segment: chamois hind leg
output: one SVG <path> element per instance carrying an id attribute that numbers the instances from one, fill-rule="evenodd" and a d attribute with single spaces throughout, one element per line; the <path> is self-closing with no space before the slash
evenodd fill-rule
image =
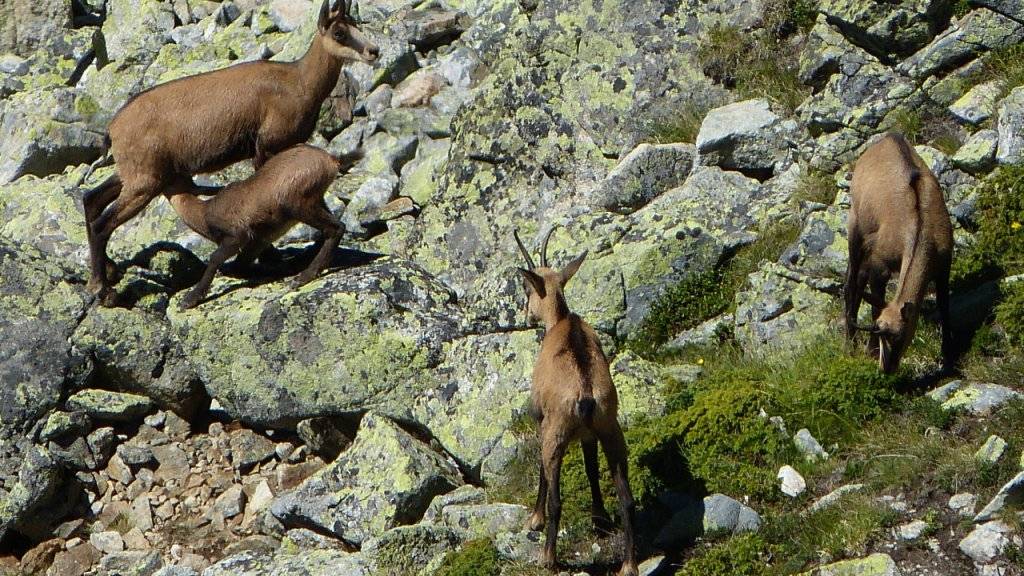
<path id="1" fill-rule="evenodd" d="M 600 440 L 605 452 L 609 467 L 612 473 L 619 502 L 623 525 L 624 539 L 624 560 L 618 576 L 638 576 L 638 571 L 635 548 L 635 505 L 628 478 L 628 453 L 624 435 L 618 424 L 614 423 L 612 428 L 601 436 Z"/>
<path id="2" fill-rule="evenodd" d="M 545 525 L 546 515 L 547 482 L 543 460 L 542 459 L 539 468 L 539 473 L 538 492 L 533 512 L 527 520 L 524 526 L 526 530 L 535 531 L 542 529 Z"/>
<path id="3" fill-rule="evenodd" d="M 91 263 L 91 274 L 88 289 L 99 296 L 105 304 L 109 304 L 109 297 L 112 286 L 106 270 L 109 261 L 106 251 L 109 240 L 114 231 L 126 222 L 140 213 L 158 192 L 160 183 L 154 180 L 148 180 L 141 185 L 130 187 L 123 183 L 117 197 L 90 222 L 92 236 L 90 245 Z"/>
<path id="4" fill-rule="evenodd" d="M 939 265 L 938 274 L 935 279 L 936 299 L 940 317 L 942 340 L 942 367 L 944 372 L 949 372 L 955 370 L 956 356 L 951 320 L 950 305 L 949 277 L 951 264 L 950 259 L 946 258 Z"/>
<path id="5" fill-rule="evenodd" d="M 179 310 L 191 309 L 198 305 L 208 292 L 211 283 L 221 265 L 228 259 L 236 254 L 243 245 L 238 238 L 228 237 L 221 241 L 217 249 L 211 256 L 203 276 L 179 305 Z"/>
<path id="6" fill-rule="evenodd" d="M 553 570 L 557 568 L 557 540 L 562 508 L 560 492 L 560 472 L 564 456 L 568 443 L 568 438 L 557 424 L 550 420 L 543 425 L 541 434 L 542 446 L 542 464 L 547 483 L 547 492 L 546 496 L 547 504 L 545 544 L 542 554 L 542 565 Z"/>
<path id="7" fill-rule="evenodd" d="M 310 264 L 295 280 L 293 284 L 296 287 L 301 286 L 316 278 L 326 267 L 334 251 L 339 244 L 343 227 L 335 218 L 322 200 L 318 204 L 296 215 L 296 219 L 319 230 L 322 236 L 322 244 L 316 256 Z"/>
<path id="8" fill-rule="evenodd" d="M 103 266 L 105 273 L 104 278 L 108 278 L 114 281 L 113 277 L 116 273 L 116 268 L 105 254 L 95 254 L 95 248 L 96 244 L 93 223 L 107 207 L 111 203 L 117 198 L 121 190 L 121 179 L 116 173 L 109 177 L 97 186 L 86 191 L 83 195 L 83 209 L 88 242 L 90 249 L 90 262 L 97 258 L 103 258 Z M 89 289 L 94 292 L 98 290 L 100 285 L 99 279 L 90 278 Z M 97 265 L 91 263 L 91 269 L 96 269 Z"/>
<path id="9" fill-rule="evenodd" d="M 595 437 L 581 440 L 585 469 L 589 484 L 592 502 L 591 509 L 591 516 L 595 529 L 601 532 L 610 532 L 612 528 L 610 518 L 605 508 L 600 488 L 598 453 L 598 444 Z"/>

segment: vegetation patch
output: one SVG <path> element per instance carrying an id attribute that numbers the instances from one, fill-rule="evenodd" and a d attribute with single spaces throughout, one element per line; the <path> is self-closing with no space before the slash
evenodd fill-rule
<path id="1" fill-rule="evenodd" d="M 499 576 L 501 569 L 500 559 L 497 550 L 492 542 L 487 539 L 479 539 L 468 542 L 457 552 L 449 553 L 436 573 L 437 576 Z"/>
<path id="2" fill-rule="evenodd" d="M 778 547 L 770 545 L 761 537 L 755 534 L 743 534 L 712 546 L 698 556 L 688 561 L 679 572 L 679 576 L 698 576 L 719 575 L 742 576 L 768 576 L 772 574 L 771 563 L 773 557 L 779 553 Z"/>

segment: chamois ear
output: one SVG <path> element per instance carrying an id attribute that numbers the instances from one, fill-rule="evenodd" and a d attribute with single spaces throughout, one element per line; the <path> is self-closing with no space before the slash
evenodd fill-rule
<path id="1" fill-rule="evenodd" d="M 589 251 L 585 251 L 566 266 L 562 272 L 561 285 L 564 287 L 579 269 L 587 255 Z"/>
<path id="2" fill-rule="evenodd" d="M 529 284 L 538 295 L 539 297 L 544 298 L 546 297 L 545 283 L 542 277 L 532 271 L 521 268 L 517 268 L 517 270 L 520 274 Z"/>
<path id="3" fill-rule="evenodd" d="M 322 33 L 328 29 L 331 23 L 330 4 L 330 0 L 323 0 L 322 6 L 321 6 L 318 19 L 318 30 Z"/>
<path id="4" fill-rule="evenodd" d="M 901 316 L 904 321 L 909 321 L 912 315 L 915 314 L 916 308 L 915 304 L 909 301 L 908 302 L 904 302 L 900 310 Z"/>

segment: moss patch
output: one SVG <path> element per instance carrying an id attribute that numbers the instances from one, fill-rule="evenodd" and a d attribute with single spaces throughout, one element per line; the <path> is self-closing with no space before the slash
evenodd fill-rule
<path id="1" fill-rule="evenodd" d="M 457 552 L 448 554 L 438 571 L 435 576 L 496 576 L 500 574 L 501 567 L 497 550 L 492 542 L 486 539 L 481 539 L 468 542 Z"/>

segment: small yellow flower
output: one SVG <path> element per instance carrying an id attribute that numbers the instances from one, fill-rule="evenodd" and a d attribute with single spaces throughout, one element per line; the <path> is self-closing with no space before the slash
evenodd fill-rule
<path id="1" fill-rule="evenodd" d="M 1011 223 L 1011 229 L 1013 230 L 1017 230 L 1021 229 L 1022 225 L 1020 222 L 1015 221 Z"/>
<path id="2" fill-rule="evenodd" d="M 703 365 L 704 363 L 704 359 L 702 358 L 698 358 L 697 363 L 699 365 Z"/>

